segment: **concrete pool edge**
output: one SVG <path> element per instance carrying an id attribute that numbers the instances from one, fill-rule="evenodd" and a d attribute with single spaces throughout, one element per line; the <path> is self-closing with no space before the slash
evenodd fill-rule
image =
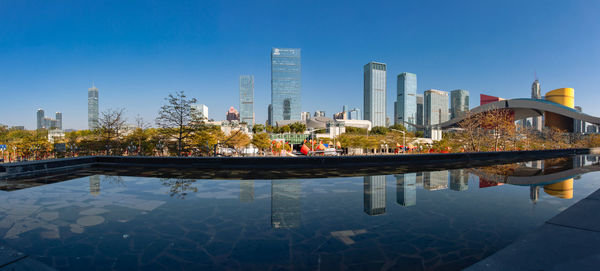
<path id="1" fill-rule="evenodd" d="M 551 218 L 533 232 L 526 234 L 502 249 L 465 269 L 470 271 L 485 270 L 597 270 L 600 263 L 600 228 L 600 213 L 596 210 L 600 210 L 600 188 L 587 197 L 577 202 L 570 207 Z"/>
<path id="2" fill-rule="evenodd" d="M 71 172 L 82 169 L 97 166 L 101 166 L 117 168 L 122 167 L 131 167 L 208 170 L 274 170 L 297 169 L 342 169 L 349 170 L 387 168 L 405 168 L 411 170 L 422 170 L 433 169 L 437 167 L 454 168 L 471 167 L 555 158 L 572 155 L 580 155 L 600 153 L 600 149 L 580 148 L 567 149 L 523 151 L 489 152 L 466 153 L 432 154 L 391 155 L 347 156 L 278 157 L 150 157 L 128 156 L 92 156 L 0 164 L 0 180 L 9 180 L 23 178 L 31 178 Z"/>

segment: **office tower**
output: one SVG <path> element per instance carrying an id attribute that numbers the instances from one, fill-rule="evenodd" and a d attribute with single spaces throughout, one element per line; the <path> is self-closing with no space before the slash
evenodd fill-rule
<path id="1" fill-rule="evenodd" d="M 301 203 L 300 199 L 301 193 L 301 183 L 296 180 L 271 180 L 271 224 L 273 228 L 295 228 L 301 226 Z"/>
<path id="2" fill-rule="evenodd" d="M 468 178 L 469 176 L 465 169 L 456 169 L 454 170 L 450 170 L 450 189 L 452 190 L 459 191 L 463 191 L 468 189 Z"/>
<path id="3" fill-rule="evenodd" d="M 325 117 L 326 115 L 325 111 L 317 110 L 316 112 L 315 110 L 314 117 Z"/>
<path id="4" fill-rule="evenodd" d="M 449 120 L 449 108 L 448 110 L 449 101 L 448 92 L 437 90 L 431 89 L 424 92 L 424 125 L 433 125 L 442 123 Z"/>
<path id="5" fill-rule="evenodd" d="M 415 131 L 414 127 L 406 123 L 416 124 L 417 114 L 416 102 L 417 84 L 417 78 L 416 74 L 404 72 L 398 75 L 397 80 L 397 99 L 395 103 L 395 107 L 394 124 L 400 124 L 406 127 L 408 131 Z"/>
<path id="6" fill-rule="evenodd" d="M 254 110 L 254 76 L 250 75 L 244 75 L 240 77 L 239 81 L 240 101 L 239 105 L 240 109 L 240 121 L 246 123 L 250 126 L 254 125 L 255 121 Z"/>
<path id="7" fill-rule="evenodd" d="M 364 66 L 364 119 L 371 121 L 373 127 L 378 126 L 386 126 L 386 91 L 387 87 L 386 82 L 386 64 L 374 62 L 370 62 Z"/>
<path id="8" fill-rule="evenodd" d="M 417 125 L 424 125 L 424 95 L 420 94 L 417 94 L 416 101 L 417 105 L 416 106 Z"/>
<path id="9" fill-rule="evenodd" d="M 423 173 L 423 185 L 424 189 L 432 191 L 435 190 L 439 190 L 448 188 L 448 173 L 447 169 L 442 171 L 424 172 Z"/>
<path id="10" fill-rule="evenodd" d="M 240 180 L 240 202 L 252 202 L 254 199 L 254 181 L 252 180 Z"/>
<path id="11" fill-rule="evenodd" d="M 57 112 L 55 113 L 56 123 L 56 128 L 60 130 L 62 130 L 62 114 L 61 112 Z"/>
<path id="12" fill-rule="evenodd" d="M 273 120 L 273 116 L 272 116 L 273 114 L 272 113 L 273 109 L 272 104 L 269 104 L 268 107 L 268 119 L 267 121 L 268 125 L 274 126 L 272 125 L 274 125 Z"/>
<path id="13" fill-rule="evenodd" d="M 40 109 L 37 110 L 37 129 L 41 129 L 45 128 L 44 117 L 44 110 L 40 108 Z"/>
<path id="14" fill-rule="evenodd" d="M 97 88 L 93 85 L 92 87 L 88 89 L 88 129 L 93 130 L 98 128 L 99 110 L 99 93 Z"/>
<path id="15" fill-rule="evenodd" d="M 574 133 L 585 133 L 585 122 L 581 120 L 574 119 Z M 579 111 L 577 112 L 582 112 L 582 108 L 579 106 L 575 106 L 575 110 Z"/>
<path id="16" fill-rule="evenodd" d="M 384 214 L 386 206 L 386 176 L 385 175 L 381 176 L 364 176 L 364 212 L 371 216 Z"/>
<path id="17" fill-rule="evenodd" d="M 193 114 L 195 114 L 194 118 L 200 119 L 205 121 L 208 120 L 208 108 L 206 105 L 202 104 L 193 104 L 191 105 Z"/>
<path id="18" fill-rule="evenodd" d="M 232 105 L 228 111 L 227 110 L 226 116 L 226 120 L 229 121 L 239 121 L 240 119 L 240 115 L 238 111 L 237 111 Z"/>
<path id="19" fill-rule="evenodd" d="M 403 206 L 412 206 L 416 205 L 416 181 L 417 173 L 407 173 L 405 174 L 400 174 L 394 175 L 396 178 L 396 182 L 397 186 L 396 187 L 397 191 L 396 196 L 397 203 Z"/>
<path id="20" fill-rule="evenodd" d="M 362 120 L 361 112 L 359 108 L 355 108 L 349 111 L 349 119 L 352 120 Z"/>
<path id="21" fill-rule="evenodd" d="M 536 78 L 532 85 L 532 89 L 531 98 L 534 99 L 542 99 L 541 94 L 541 87 L 539 82 Z M 543 120 L 542 121 L 542 116 L 532 117 L 532 125 L 533 129 L 540 131 L 542 130 Z"/>
<path id="22" fill-rule="evenodd" d="M 310 112 L 302 112 L 301 115 L 301 119 L 302 121 L 306 121 L 310 119 Z"/>
<path id="23" fill-rule="evenodd" d="M 301 106 L 301 50 L 297 48 L 296 49 L 282 48 L 273 48 L 271 54 L 271 104 L 272 108 L 270 125 L 275 125 L 277 121 L 284 120 L 300 120 Z"/>
<path id="24" fill-rule="evenodd" d="M 451 119 L 458 118 L 464 116 L 469 110 L 469 92 L 465 90 L 459 89 L 451 91 Z"/>

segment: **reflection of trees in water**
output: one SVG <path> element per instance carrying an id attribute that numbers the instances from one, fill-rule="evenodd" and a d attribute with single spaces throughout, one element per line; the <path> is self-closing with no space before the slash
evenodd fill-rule
<path id="1" fill-rule="evenodd" d="M 162 185 L 170 188 L 169 193 L 171 197 L 176 197 L 181 199 L 185 199 L 185 198 L 189 192 L 197 192 L 198 188 L 193 185 L 196 181 L 192 179 L 161 179 Z"/>
<path id="2" fill-rule="evenodd" d="M 485 167 L 477 168 L 477 170 L 483 173 L 496 175 L 505 176 L 510 176 L 514 174 L 516 168 L 520 167 L 520 164 L 506 164 L 504 165 L 498 165 Z"/>
<path id="3" fill-rule="evenodd" d="M 116 176 L 104 175 L 102 178 L 102 183 L 111 184 L 109 185 L 125 186 L 125 183 L 122 177 L 120 176 Z"/>

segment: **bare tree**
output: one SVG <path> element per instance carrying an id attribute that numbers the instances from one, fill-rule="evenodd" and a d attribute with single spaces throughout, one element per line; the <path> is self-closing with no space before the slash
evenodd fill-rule
<path id="1" fill-rule="evenodd" d="M 124 109 L 109 109 L 101 113 L 98 121 L 99 125 L 98 131 L 103 141 L 105 142 L 107 154 L 111 154 L 111 150 L 115 142 L 113 142 L 118 140 L 120 135 L 125 128 L 126 120 L 124 116 Z"/>
<path id="2" fill-rule="evenodd" d="M 185 148 L 185 140 L 195 131 L 197 126 L 201 124 L 201 120 L 198 113 L 191 106 L 198 101 L 194 98 L 188 98 L 183 91 L 180 91 L 170 95 L 166 98 L 167 104 L 162 106 L 159 112 L 159 115 L 156 120 L 156 124 L 167 134 L 177 139 L 177 156 L 181 155 Z"/>

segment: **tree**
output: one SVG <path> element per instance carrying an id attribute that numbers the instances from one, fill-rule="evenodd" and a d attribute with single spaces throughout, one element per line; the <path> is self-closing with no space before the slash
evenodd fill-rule
<path id="1" fill-rule="evenodd" d="M 289 125 L 291 132 L 296 133 L 304 133 L 306 130 L 306 125 L 300 122 L 296 122 Z"/>
<path id="2" fill-rule="evenodd" d="M 183 91 L 180 91 L 170 95 L 166 98 L 167 104 L 162 106 L 159 112 L 159 115 L 156 120 L 156 124 L 161 127 L 163 132 L 177 139 L 177 156 L 180 156 L 185 149 L 185 140 L 198 128 L 196 127 L 202 123 L 202 121 L 191 105 L 198 101 L 194 98 L 187 98 Z"/>
<path id="3" fill-rule="evenodd" d="M 286 125 L 285 125 L 281 127 L 280 128 L 280 132 L 285 133 L 290 133 L 291 131 L 291 130 L 290 126 Z"/>
<path id="4" fill-rule="evenodd" d="M 244 148 L 248 146 L 251 142 L 251 140 L 249 136 L 245 133 L 238 130 L 238 131 L 233 132 L 231 136 L 226 141 L 226 146 L 235 149 L 237 153 L 241 153 Z"/>
<path id="5" fill-rule="evenodd" d="M 389 129 L 385 127 L 381 126 L 376 126 L 372 128 L 371 131 L 372 134 L 377 134 L 384 135 L 389 132 Z"/>
<path id="6" fill-rule="evenodd" d="M 404 125 L 400 124 L 395 124 L 389 127 L 390 130 L 395 129 L 393 130 L 407 131 L 406 127 Z"/>
<path id="7" fill-rule="evenodd" d="M 261 124 L 255 124 L 252 128 L 252 132 L 256 134 L 257 133 L 263 132 L 265 130 L 265 126 Z"/>
<path id="8" fill-rule="evenodd" d="M 267 133 L 273 133 L 274 131 L 273 127 L 274 129 L 274 127 L 270 125 L 266 125 L 265 130 Z"/>
<path id="9" fill-rule="evenodd" d="M 212 154 L 214 150 L 214 146 L 218 144 L 219 141 L 223 141 L 225 136 L 220 127 L 215 125 L 208 125 L 204 124 L 204 125 L 199 126 L 195 133 L 191 136 L 190 140 L 192 144 L 195 148 L 197 153 L 201 155 L 208 155 Z"/>
<path id="10" fill-rule="evenodd" d="M 101 113 L 100 117 L 98 120 L 98 128 L 101 137 L 103 141 L 106 145 L 107 154 L 111 154 L 112 146 L 119 142 L 113 142 L 119 140 L 119 136 L 125 128 L 126 120 L 124 116 L 124 109 L 119 109 L 113 110 L 112 108 Z"/>
<path id="11" fill-rule="evenodd" d="M 256 133 L 258 134 L 254 134 L 252 139 L 251 143 L 262 152 L 268 148 L 270 147 L 271 141 L 268 134 L 266 133 Z"/>

